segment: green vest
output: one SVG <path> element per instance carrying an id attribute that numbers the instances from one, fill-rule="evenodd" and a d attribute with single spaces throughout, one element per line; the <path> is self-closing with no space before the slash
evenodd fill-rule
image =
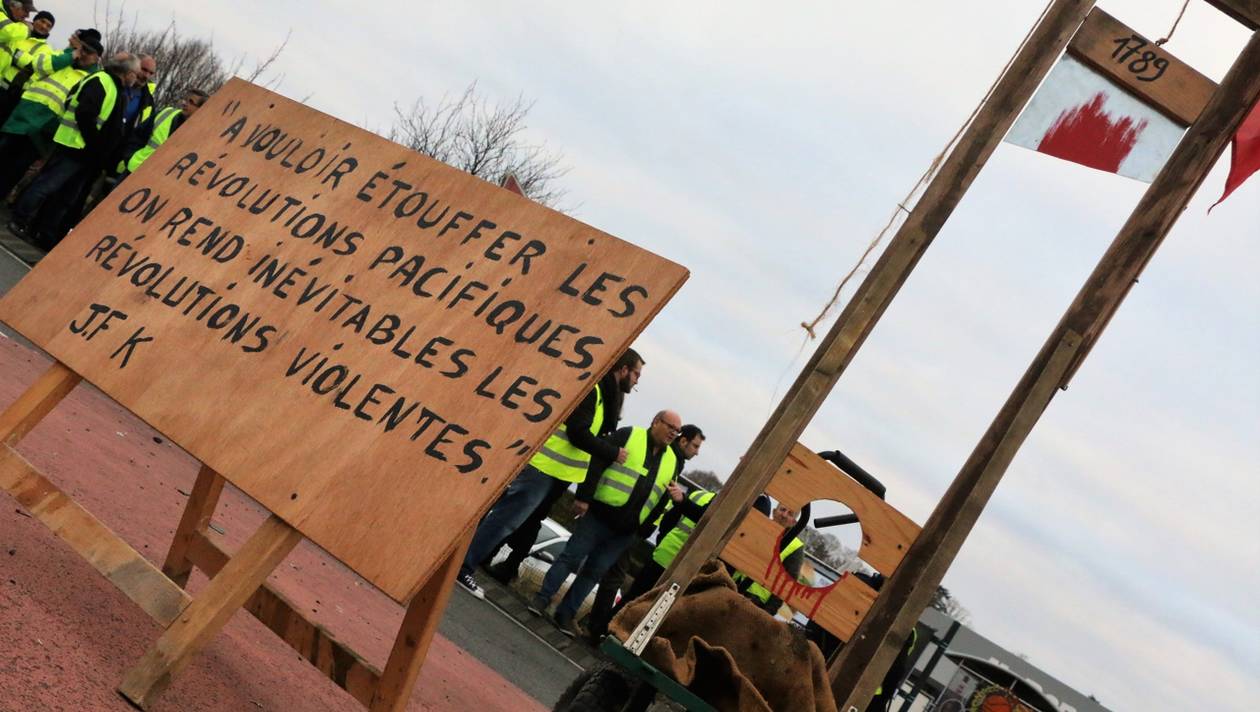
<path id="1" fill-rule="evenodd" d="M 93 81 L 101 82 L 105 89 L 105 95 L 96 122 L 96 128 L 100 128 L 111 113 L 117 100 L 118 90 L 112 78 L 105 72 L 97 72 L 80 82 L 61 114 L 60 124 L 54 137 L 54 142 L 73 148 L 84 148 L 86 145 L 75 115 L 79 102 L 79 95 L 85 85 Z"/>
<path id="2" fill-rule="evenodd" d="M 668 568 L 694 530 L 696 522 L 684 515 L 678 522 L 658 543 L 653 552 L 653 560 L 662 567 Z M 701 489 L 697 489 L 688 495 L 689 499 L 700 506 L 704 506 L 716 496 L 714 492 Z"/>
<path id="3" fill-rule="evenodd" d="M 0 88 L 7 88 L 21 70 L 30 67 L 41 46 L 50 52 L 45 39 L 34 37 L 28 37 L 14 44 L 11 50 L 11 64 L 0 73 Z"/>
<path id="4" fill-rule="evenodd" d="M 181 113 L 181 109 L 173 107 L 168 107 L 161 110 L 157 115 L 149 141 L 146 145 L 137 150 L 126 164 L 126 169 L 131 172 L 135 172 L 144 161 L 161 145 L 169 138 L 174 119 Z"/>
<path id="5" fill-rule="evenodd" d="M 639 514 L 639 523 L 644 522 L 664 493 L 675 474 L 676 458 L 673 448 L 665 445 L 655 473 L 649 473 L 645 464 L 648 456 L 648 432 L 646 428 L 634 427 L 625 446 L 627 458 L 625 463 L 612 463 L 603 471 L 593 496 L 595 500 L 614 507 L 620 507 L 628 502 L 636 484 L 643 477 L 653 476 L 654 482 Z"/>
<path id="6" fill-rule="evenodd" d="M 21 97 L 25 101 L 31 101 L 47 108 L 56 115 L 60 114 L 65 105 L 72 90 L 90 73 L 86 70 L 77 68 L 71 64 L 42 78 L 28 82 Z"/>
<path id="7" fill-rule="evenodd" d="M 747 594 L 764 603 L 768 603 L 772 595 L 770 591 L 760 584 L 754 581 L 747 589 Z M 798 538 L 794 537 L 792 541 L 786 546 L 780 554 L 780 560 L 784 561 L 792 554 L 803 547 L 804 543 Z M 744 574 L 738 573 L 733 577 L 737 582 L 748 577 Z"/>
<path id="8" fill-rule="evenodd" d="M 579 483 L 584 481 L 591 458 L 591 454 L 570 443 L 566 426 L 563 422 L 530 460 L 529 464 L 543 473 L 566 482 Z M 596 405 L 590 429 L 592 435 L 597 435 L 604 419 L 604 404 L 600 385 L 596 384 L 594 390 Z"/>

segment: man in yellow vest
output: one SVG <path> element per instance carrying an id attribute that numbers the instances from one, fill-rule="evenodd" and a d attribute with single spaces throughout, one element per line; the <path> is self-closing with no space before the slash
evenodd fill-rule
<path id="1" fill-rule="evenodd" d="M 47 39 L 55 24 L 55 17 L 47 11 L 41 11 L 35 15 L 30 28 L 28 37 L 11 45 L 11 61 L 7 69 L 0 71 L 0 125 L 4 122 L 20 100 L 25 84 L 37 70 L 37 64 L 42 67 L 48 67 L 48 60 L 57 53 L 47 44 Z"/>
<path id="2" fill-rule="evenodd" d="M 592 388 L 560 427 L 551 435 L 510 484 L 477 527 L 457 577 L 458 584 L 477 598 L 484 598 L 484 593 L 473 575 L 474 569 L 531 516 L 549 496 L 558 497 L 570 484 L 584 482 L 593 457 L 597 456 L 601 461 L 624 463 L 629 455 L 625 448 L 602 439 L 600 435 L 611 432 L 620 416 L 622 399 L 637 383 L 645 363 L 634 349 L 628 349 L 601 380 Z"/>
<path id="3" fill-rule="evenodd" d="M 18 106 L 0 127 L 0 198 L 7 197 L 33 163 L 51 152 L 60 114 L 72 91 L 82 79 L 95 70 L 103 52 L 99 33 L 94 28 L 77 31 L 71 38 L 71 46 L 64 52 L 53 57 L 48 64 L 48 75 L 33 77 L 26 87 Z"/>
<path id="4" fill-rule="evenodd" d="M 13 48 L 20 42 L 28 37 L 30 29 L 26 22 L 30 13 L 36 11 L 32 0 L 3 0 L 3 13 L 0 17 L 0 74 L 7 70 L 12 61 Z"/>
<path id="5" fill-rule="evenodd" d="M 622 601 L 626 601 L 625 583 L 627 574 L 631 573 L 636 559 L 642 558 L 636 541 L 631 544 L 619 559 L 600 580 L 591 609 L 586 620 L 589 635 L 594 643 L 607 634 L 608 626 L 618 608 L 617 593 L 623 591 Z M 693 424 L 685 424 L 672 444 L 675 456 L 682 460 L 681 469 L 685 469 L 688 462 L 698 454 L 706 438 L 700 427 Z M 668 530 L 663 521 L 669 520 L 672 527 L 679 520 L 678 513 L 671 506 L 673 499 L 671 492 L 671 499 L 665 502 L 664 514 L 652 520 L 646 531 L 640 531 L 644 544 L 658 524 L 664 532 Z M 643 576 L 643 569 L 655 568 L 650 557 L 638 573 Z M 686 506 L 688 501 L 682 500 L 679 506 Z M 704 490 L 694 490 L 692 496 Z M 676 484 L 670 484 L 674 488 L 682 489 Z M 659 569 L 653 579 L 659 575 Z"/>
<path id="6" fill-rule="evenodd" d="M 745 595 L 752 599 L 771 615 L 777 614 L 782 605 L 782 601 L 773 595 L 770 590 L 741 573 L 737 572 L 733 577 Z M 804 542 L 796 536 L 791 536 L 790 540 L 783 544 L 780 553 L 780 559 L 784 567 L 793 579 L 799 579 L 805 559 Z M 799 514 L 798 512 L 780 503 L 772 510 L 771 519 L 790 534 L 797 523 Z"/>
<path id="7" fill-rule="evenodd" d="M 579 519 L 567 544 L 544 578 L 540 589 L 527 609 L 541 616 L 570 573 L 576 572 L 576 578 L 557 607 L 554 616 L 555 624 L 567 635 L 573 636 L 572 623 L 582 603 L 602 577 L 633 541 L 641 527 L 654 521 L 671 498 L 682 500 L 682 491 L 674 483 L 683 463 L 670 446 L 683 426 L 678 413 L 665 409 L 657 414 L 648 428 L 630 427 L 620 429 L 613 434 L 611 443 L 629 452 L 623 463 L 593 457 L 589 476 L 578 488 L 573 508 Z"/>
<path id="8" fill-rule="evenodd" d="M 104 161 L 114 152 L 121 137 L 123 107 L 120 98 L 124 87 L 135 82 L 139 67 L 138 58 L 121 51 L 104 62 L 103 71 L 95 73 L 82 80 L 71 96 L 59 119 L 53 154 L 14 206 L 10 231 L 50 251 L 60 239 L 68 211 L 104 167 Z"/>
<path id="9" fill-rule="evenodd" d="M 208 95 L 205 91 L 193 88 L 187 90 L 179 107 L 167 107 L 158 112 L 146 131 L 140 132 L 136 137 L 141 143 L 137 149 L 127 151 L 126 173 L 135 172 L 148 158 L 159 147 L 189 118 L 207 101 Z"/>

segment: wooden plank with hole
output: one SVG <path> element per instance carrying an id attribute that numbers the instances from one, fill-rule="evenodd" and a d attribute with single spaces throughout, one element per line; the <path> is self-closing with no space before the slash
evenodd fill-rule
<path id="1" fill-rule="evenodd" d="M 275 568 L 303 538 L 298 531 L 273 514 L 263 523 L 238 552 L 166 629 L 159 639 L 133 667 L 128 670 L 118 688 L 121 694 L 140 708 L 147 709 L 191 660 L 192 656 L 213 638 Z"/>
<path id="2" fill-rule="evenodd" d="M 455 537 L 483 515 L 516 472 L 688 278 L 684 267 L 531 200 L 237 78 L 223 88 L 0 301 L 0 318 L 399 602 L 409 600 L 456 543 Z"/>
<path id="3" fill-rule="evenodd" d="M 1107 76 L 1120 86 L 1184 126 L 1194 122 L 1216 88 L 1216 83 L 1099 8 L 1094 8 L 1068 45 L 1068 52 L 1089 66 Z"/>
<path id="4" fill-rule="evenodd" d="M 194 563 L 187 556 L 194 537 L 205 532 L 210 522 L 222 492 L 225 480 L 207 466 L 203 465 L 198 474 L 162 567 L 162 572 L 180 587 L 185 587 Z"/>
<path id="5" fill-rule="evenodd" d="M 834 466 L 798 442 L 793 448 L 767 487 L 767 494 L 797 511 L 813 500 L 831 500 L 839 502 L 850 508 L 858 518 L 862 533 L 862 540 L 858 552 L 860 558 L 884 575 L 891 575 L 921 529 L 916 523 Z"/>
<path id="6" fill-rule="evenodd" d="M 168 579 L 148 560 L 80 505 L 54 485 L 9 445 L 0 447 L 0 486 L 5 490 L 35 518 L 41 522 L 157 622 L 165 626 L 175 619 L 191 599 L 184 591 Z"/>
<path id="7" fill-rule="evenodd" d="M 370 704 L 380 673 L 378 669 L 325 628 L 307 619 L 299 608 L 268 583 L 264 582 L 243 604 L 243 608 L 274 633 L 317 669 L 366 707 Z M 217 535 L 202 531 L 194 534 L 190 540 L 187 552 L 188 559 L 209 577 L 215 577 L 231 558 L 216 541 Z"/>
<path id="8" fill-rule="evenodd" d="M 16 444 L 81 381 L 81 377 L 60 362 L 55 362 L 0 415 L 0 442 L 10 445 Z"/>
<path id="9" fill-rule="evenodd" d="M 1206 0 L 1209 4 L 1217 8 L 1252 31 L 1260 30 L 1260 0 Z"/>
<path id="10" fill-rule="evenodd" d="M 787 605 L 811 618 L 842 640 L 848 640 L 875 599 L 875 592 L 856 577 L 845 575 L 830 588 L 814 588 L 796 583 L 779 560 L 778 543 L 784 529 L 758 512 L 749 512 L 721 553 L 722 559 L 767 588 Z"/>
<path id="11" fill-rule="evenodd" d="M 796 510 L 811 502 L 831 500 L 848 506 L 858 517 L 862 532 L 859 557 L 885 576 L 892 573 L 919 532 L 917 524 L 801 444 L 797 442 L 767 488 L 767 493 L 776 500 Z M 722 552 L 723 559 L 773 592 L 790 607 L 803 612 L 843 641 L 850 637 L 875 598 L 874 590 L 855 577 L 845 576 L 830 589 L 822 590 L 795 585 L 778 559 L 779 540 L 785 530 L 759 512 L 750 511 Z"/>

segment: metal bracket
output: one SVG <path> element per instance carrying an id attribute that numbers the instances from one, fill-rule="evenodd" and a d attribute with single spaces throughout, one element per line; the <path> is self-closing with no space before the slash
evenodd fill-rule
<path id="1" fill-rule="evenodd" d="M 676 582 L 662 592 L 627 640 L 624 647 L 636 656 L 640 656 L 650 640 L 677 598 L 680 587 Z"/>

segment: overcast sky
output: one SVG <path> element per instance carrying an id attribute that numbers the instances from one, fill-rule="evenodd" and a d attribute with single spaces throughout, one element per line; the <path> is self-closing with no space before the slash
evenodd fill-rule
<path id="1" fill-rule="evenodd" d="M 377 130 L 389 128 L 394 105 L 457 94 L 473 80 L 493 100 L 534 100 L 528 136 L 562 152 L 571 171 L 562 181 L 577 218 L 690 267 L 693 278 L 637 342 L 648 363 L 640 388 L 628 401 L 628 422 L 644 424 L 657 409 L 671 406 L 710 435 L 695 466 L 727 475 L 806 359 L 799 321 L 811 319 L 916 179 L 981 98 L 1044 6 L 1037 2 L 724 3 L 392 2 L 129 0 L 147 27 L 175 21 L 186 34 L 212 34 L 222 53 L 264 56 L 291 31 L 291 41 L 278 62 L 281 92 L 343 119 Z M 1210 176 L 1066 392 L 1059 393 L 1017 458 L 945 580 L 980 632 L 1115 710 L 1252 708 L 1260 687 L 1260 380 L 1255 365 L 1260 340 L 1260 177 L 1206 216 L 1224 181 L 1227 157 Z M 996 153 L 802 438 L 814 450 L 840 448 L 886 483 L 890 502 L 922 524 L 1146 187 L 1005 144 Z M 1193 0 L 1168 50 L 1218 81 L 1246 39 L 1246 31 L 1199 0 Z M 1181 6 L 1177 0 L 1103 0 L 1099 5 L 1149 38 L 1164 35 Z M 45 3 L 60 16 L 54 41 L 91 21 L 84 2 Z"/>

